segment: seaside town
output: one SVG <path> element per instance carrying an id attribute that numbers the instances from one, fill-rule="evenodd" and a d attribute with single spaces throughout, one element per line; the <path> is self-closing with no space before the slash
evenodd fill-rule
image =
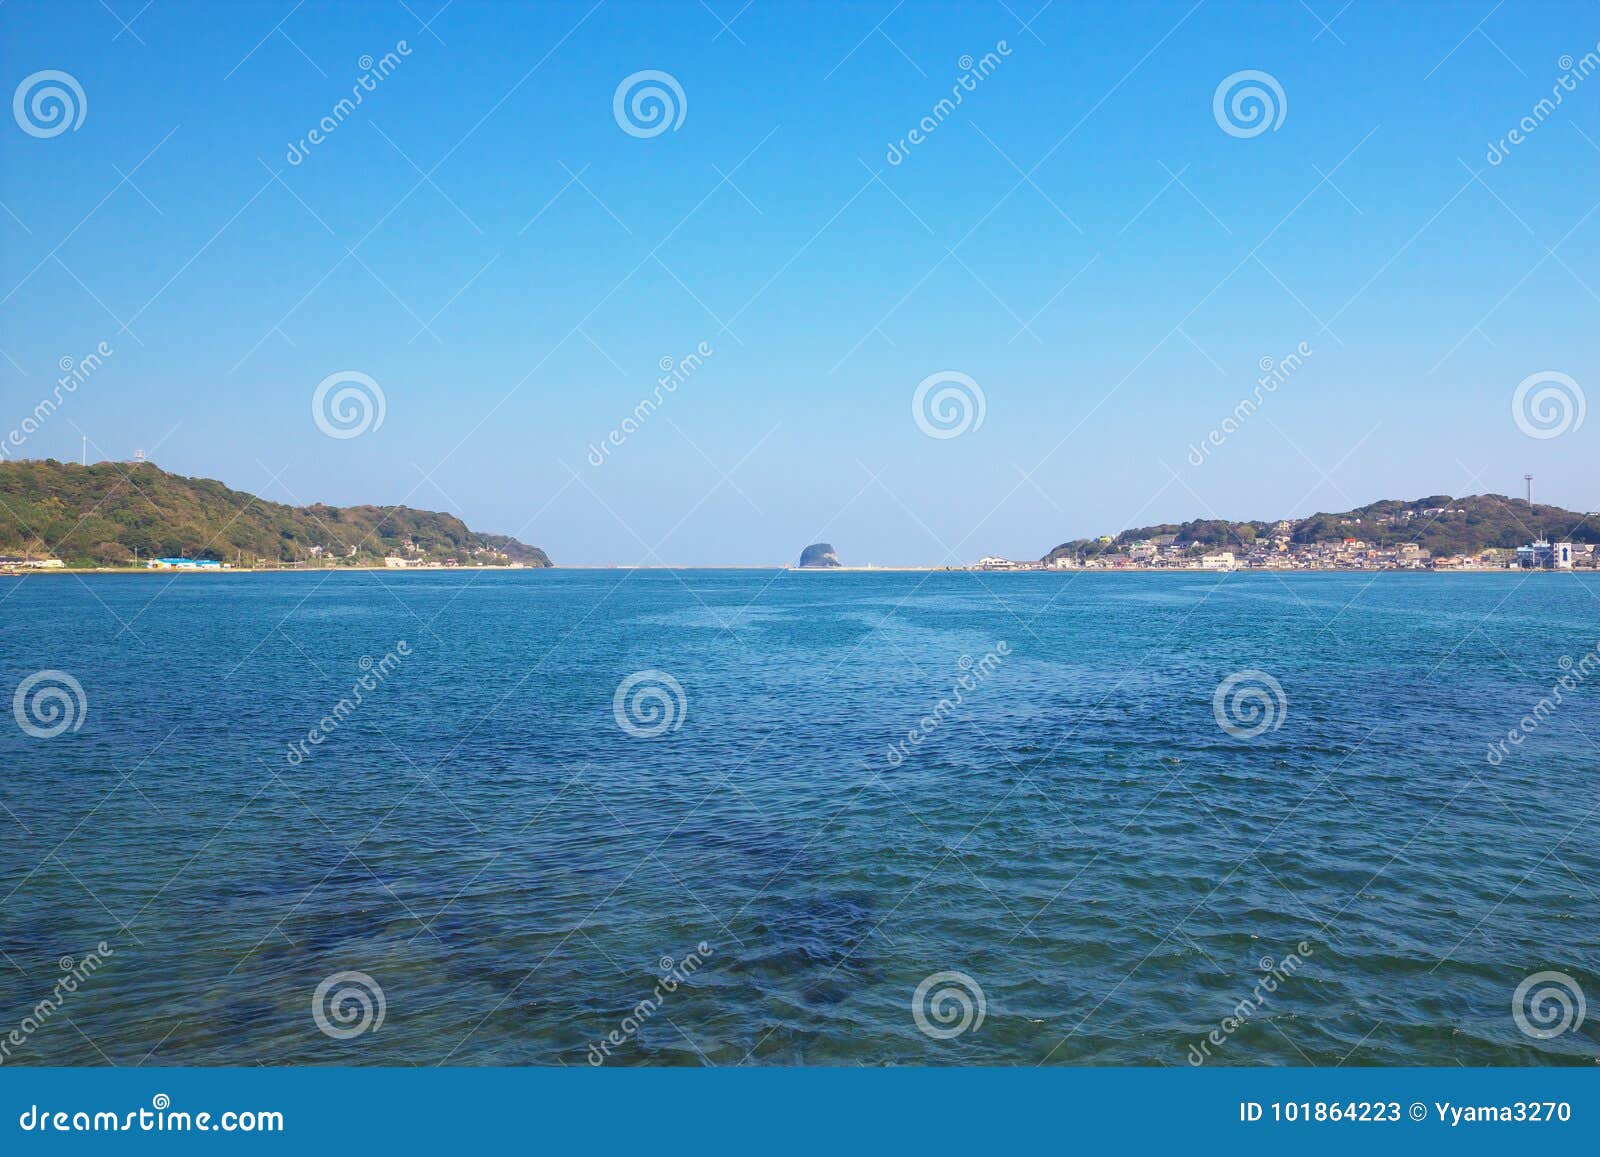
<path id="1" fill-rule="evenodd" d="M 1440 571 L 1553 570 L 1593 569 L 1600 566 L 1600 549 L 1593 545 L 1539 540 L 1513 549 L 1491 548 L 1468 554 L 1437 555 L 1413 542 L 1381 547 L 1352 536 L 1337 542 L 1295 543 L 1290 539 L 1290 523 L 1278 523 L 1272 536 L 1245 549 L 1222 550 L 1178 543 L 1172 534 L 1116 546 L 1109 537 L 1101 540 L 1104 550 L 1055 554 L 1038 561 L 1014 561 L 995 556 L 982 557 L 971 569 L 985 571 L 1103 569 L 1118 570 L 1173 569 L 1222 571 L 1243 570 L 1433 570 Z"/>
<path id="2" fill-rule="evenodd" d="M 249 565 L 202 557 L 162 557 L 139 560 L 127 567 L 94 569 L 132 569 L 156 571 L 213 571 L 243 569 L 266 570 L 295 570 L 332 566 L 335 561 L 335 555 L 319 545 L 308 549 L 306 558 L 287 562 L 278 559 L 258 558 Z M 453 569 L 462 565 L 455 556 L 436 559 L 425 556 L 421 549 L 408 545 L 409 553 L 404 555 L 390 554 L 383 557 L 383 569 Z M 0 555 L 0 575 L 15 575 L 28 571 L 66 570 L 66 563 L 60 558 L 28 555 Z M 523 564 L 509 561 L 500 553 L 482 548 L 474 548 L 463 553 L 477 561 L 473 565 L 496 567 L 502 569 L 520 569 Z M 344 556 L 346 560 L 356 559 L 353 548 Z"/>

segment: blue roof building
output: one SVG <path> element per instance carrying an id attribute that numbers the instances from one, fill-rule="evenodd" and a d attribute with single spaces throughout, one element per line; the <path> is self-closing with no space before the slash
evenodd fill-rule
<path id="1" fill-rule="evenodd" d="M 206 559 L 193 559 L 181 558 L 159 558 L 149 560 L 147 564 L 149 569 L 221 569 L 221 561 Z"/>

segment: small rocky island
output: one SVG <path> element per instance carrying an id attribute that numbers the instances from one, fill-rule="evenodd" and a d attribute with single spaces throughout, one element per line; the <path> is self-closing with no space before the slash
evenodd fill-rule
<path id="1" fill-rule="evenodd" d="M 815 569 L 837 568 L 842 565 L 838 559 L 831 544 L 825 543 L 816 543 L 806 547 L 799 559 L 798 568 Z"/>

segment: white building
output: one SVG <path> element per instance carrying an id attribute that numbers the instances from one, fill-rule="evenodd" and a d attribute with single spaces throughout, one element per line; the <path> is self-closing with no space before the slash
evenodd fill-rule
<path id="1" fill-rule="evenodd" d="M 1223 551 L 1204 554 L 1201 559 L 1201 565 L 1203 569 L 1214 570 L 1232 570 L 1236 564 L 1236 559 L 1232 552 Z"/>
<path id="2" fill-rule="evenodd" d="M 1571 542 L 1550 543 L 1541 539 L 1527 546 L 1516 548 L 1516 565 L 1524 569 L 1553 569 L 1570 570 L 1573 566 L 1574 550 Z"/>

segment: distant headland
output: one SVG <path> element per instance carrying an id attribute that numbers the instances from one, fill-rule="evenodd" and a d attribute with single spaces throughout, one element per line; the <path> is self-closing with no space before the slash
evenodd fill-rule
<path id="1" fill-rule="evenodd" d="M 171 474 L 146 461 L 81 465 L 49 460 L 0 461 L 0 566 L 29 567 L 193 569 L 315 567 L 552 566 L 544 551 L 507 536 L 474 532 L 453 515 L 398 506 L 289 506 L 231 489 L 218 481 Z"/>
<path id="2" fill-rule="evenodd" d="M 1074 539 L 1056 547 L 1037 563 L 1013 563 L 996 557 L 982 560 L 979 569 L 1257 569 L 1280 570 L 1378 569 L 1488 570 L 1499 569 L 1575 569 L 1600 564 L 1600 512 L 1583 513 L 1495 494 L 1460 497 L 1436 495 L 1414 500 L 1384 500 L 1341 513 L 1318 513 L 1300 520 L 1254 521 L 1201 520 L 1141 527 L 1094 539 Z"/>

